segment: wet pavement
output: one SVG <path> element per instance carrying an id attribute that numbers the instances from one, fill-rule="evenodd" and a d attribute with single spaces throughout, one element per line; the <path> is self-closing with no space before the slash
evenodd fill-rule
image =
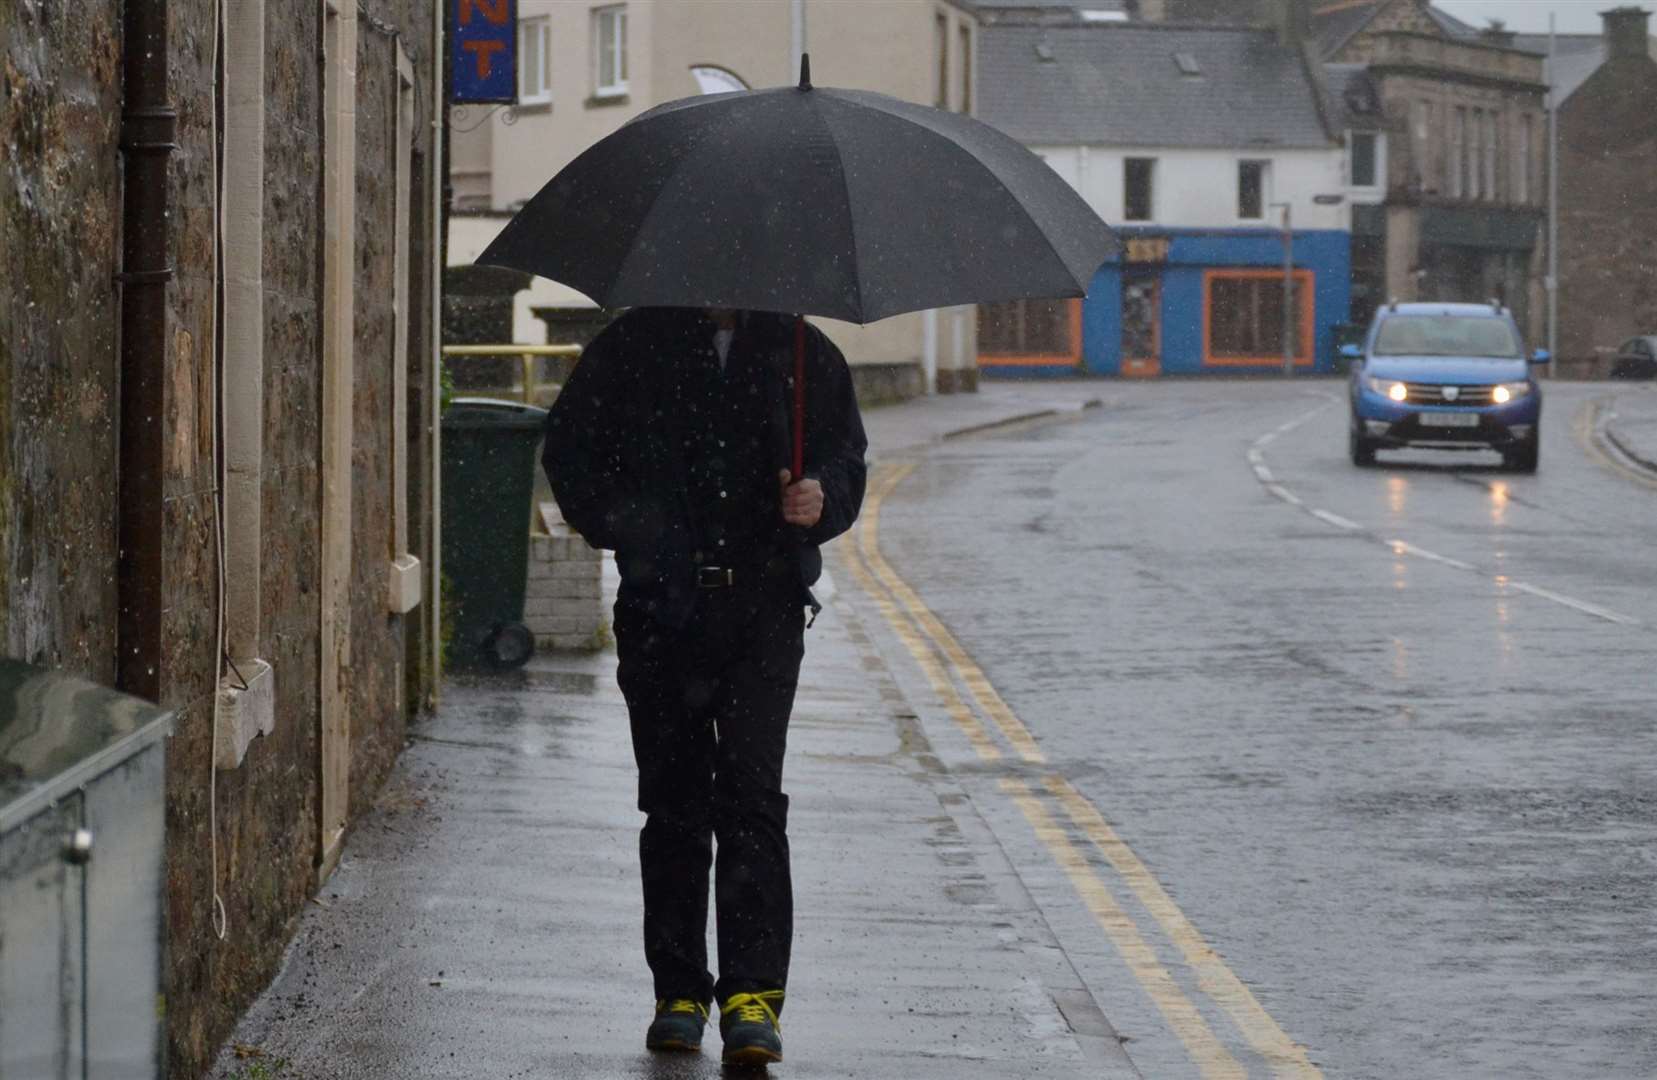
<path id="1" fill-rule="evenodd" d="M 1601 432 L 1613 451 L 1620 454 L 1635 466 L 1657 474 L 1657 382 L 1645 382 L 1623 389 L 1610 389 L 1599 398 L 1604 404 L 1604 416 Z"/>
<path id="2" fill-rule="evenodd" d="M 1657 616 L 1657 494 L 1651 477 L 1604 453 L 1605 428 L 1634 440 L 1656 414 L 1647 387 L 1548 383 L 1539 474 L 1506 474 L 1495 454 L 1383 453 L 1379 468 L 1358 470 L 1346 459 L 1344 386 L 1334 381 L 1111 384 L 1105 407 L 1069 423 L 932 448 L 892 487 L 879 517 L 878 547 L 894 576 L 972 662 L 950 672 L 970 709 L 927 726 L 942 760 L 973 798 L 1144 1076 L 1647 1077 L 1657 1074 L 1657 958 L 1657 748 L 1651 663 Z M 951 654 L 949 637 L 916 653 L 896 630 L 876 639 L 890 654 Z M 917 674 L 906 684 L 919 699 L 928 680 Z"/>
<path id="3" fill-rule="evenodd" d="M 1332 380 L 991 385 L 983 394 L 871 410 L 871 497 L 859 529 L 829 550 L 836 595 L 810 635 L 788 762 L 798 930 L 780 1077 L 1644 1077 L 1656 1074 L 1657 745 L 1649 661 L 1657 618 L 1657 479 L 1622 448 L 1657 432 L 1657 394 L 1646 387 L 1549 383 L 1538 475 L 1502 473 L 1496 455 L 1404 452 L 1362 471 L 1345 460 L 1343 385 Z M 375 811 L 352 833 L 341 867 L 303 920 L 284 971 L 240 1026 L 213 1075 L 234 1078 L 261 1061 L 290 1077 L 695 1077 L 718 1073 L 716 1033 L 697 1057 L 654 1059 L 641 1050 L 650 983 L 640 955 L 634 776 L 612 655 L 543 657 L 521 676 L 450 685 L 440 714 L 419 724 Z"/>
<path id="4" fill-rule="evenodd" d="M 625 714 L 611 654 L 542 656 L 517 675 L 450 683 L 438 714 L 418 724 L 374 811 L 354 828 L 339 868 L 303 918 L 281 974 L 241 1023 L 212 1073 L 217 1078 L 692 1077 L 719 1075 L 719 1037 L 711 1028 L 701 1055 L 652 1057 L 641 1046 L 652 1003 L 641 947 L 633 768 Z M 805 1077 L 1134 1077 L 1138 1074 L 975 808 L 937 759 L 926 733 L 849 605 L 834 601 L 809 633 L 788 763 L 797 929 L 784 1037 L 787 1059 L 772 1075 Z M 953 430 L 1080 405 L 1020 388 L 998 400 L 967 399 L 953 412 L 932 402 L 890 407 L 870 414 L 877 448 L 929 443 Z"/>

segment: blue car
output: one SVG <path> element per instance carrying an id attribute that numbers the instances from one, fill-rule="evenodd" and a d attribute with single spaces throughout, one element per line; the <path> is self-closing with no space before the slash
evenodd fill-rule
<path id="1" fill-rule="evenodd" d="M 1550 359 L 1544 349 L 1527 358 L 1522 336 L 1510 312 L 1498 304 L 1394 303 L 1378 310 L 1363 345 L 1346 345 L 1341 352 L 1351 361 L 1349 453 L 1355 466 L 1374 465 L 1376 450 L 1417 446 L 1444 449 L 1493 449 L 1500 452 L 1508 470 L 1530 473 L 1538 468 L 1541 391 L 1531 368 Z"/>

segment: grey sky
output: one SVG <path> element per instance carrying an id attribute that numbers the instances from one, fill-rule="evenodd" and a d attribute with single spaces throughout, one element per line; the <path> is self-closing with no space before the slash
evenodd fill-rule
<path id="1" fill-rule="evenodd" d="M 1437 0 L 1436 6 L 1476 26 L 1485 26 L 1492 17 L 1504 20 L 1510 28 L 1522 32 L 1547 32 L 1549 12 L 1557 13 L 1557 30 L 1562 33 L 1598 33 L 1602 26 L 1598 12 L 1622 5 L 1628 0 Z M 1648 2 L 1641 5 L 1649 9 L 1656 5 Z"/>

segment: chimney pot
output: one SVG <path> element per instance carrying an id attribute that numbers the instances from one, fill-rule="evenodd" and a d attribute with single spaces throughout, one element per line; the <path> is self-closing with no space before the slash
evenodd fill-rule
<path id="1" fill-rule="evenodd" d="M 1649 32 L 1650 12 L 1637 6 L 1630 5 L 1612 9 L 1601 13 L 1610 58 L 1650 57 Z"/>

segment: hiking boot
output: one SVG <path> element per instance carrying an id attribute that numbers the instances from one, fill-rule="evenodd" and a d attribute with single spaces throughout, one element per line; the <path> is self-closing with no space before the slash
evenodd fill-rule
<path id="1" fill-rule="evenodd" d="M 700 1049 L 704 1027 L 708 1017 L 708 1010 L 702 1003 L 692 999 L 676 998 L 657 1002 L 655 1016 L 647 1032 L 646 1041 L 647 1049 L 653 1051 L 683 1051 L 694 1052 Z"/>
<path id="2" fill-rule="evenodd" d="M 777 1009 L 782 1008 L 784 993 L 781 989 L 757 993 L 737 993 L 730 996 L 721 1007 L 720 1029 L 723 1042 L 722 1064 L 760 1066 L 783 1060 Z"/>

